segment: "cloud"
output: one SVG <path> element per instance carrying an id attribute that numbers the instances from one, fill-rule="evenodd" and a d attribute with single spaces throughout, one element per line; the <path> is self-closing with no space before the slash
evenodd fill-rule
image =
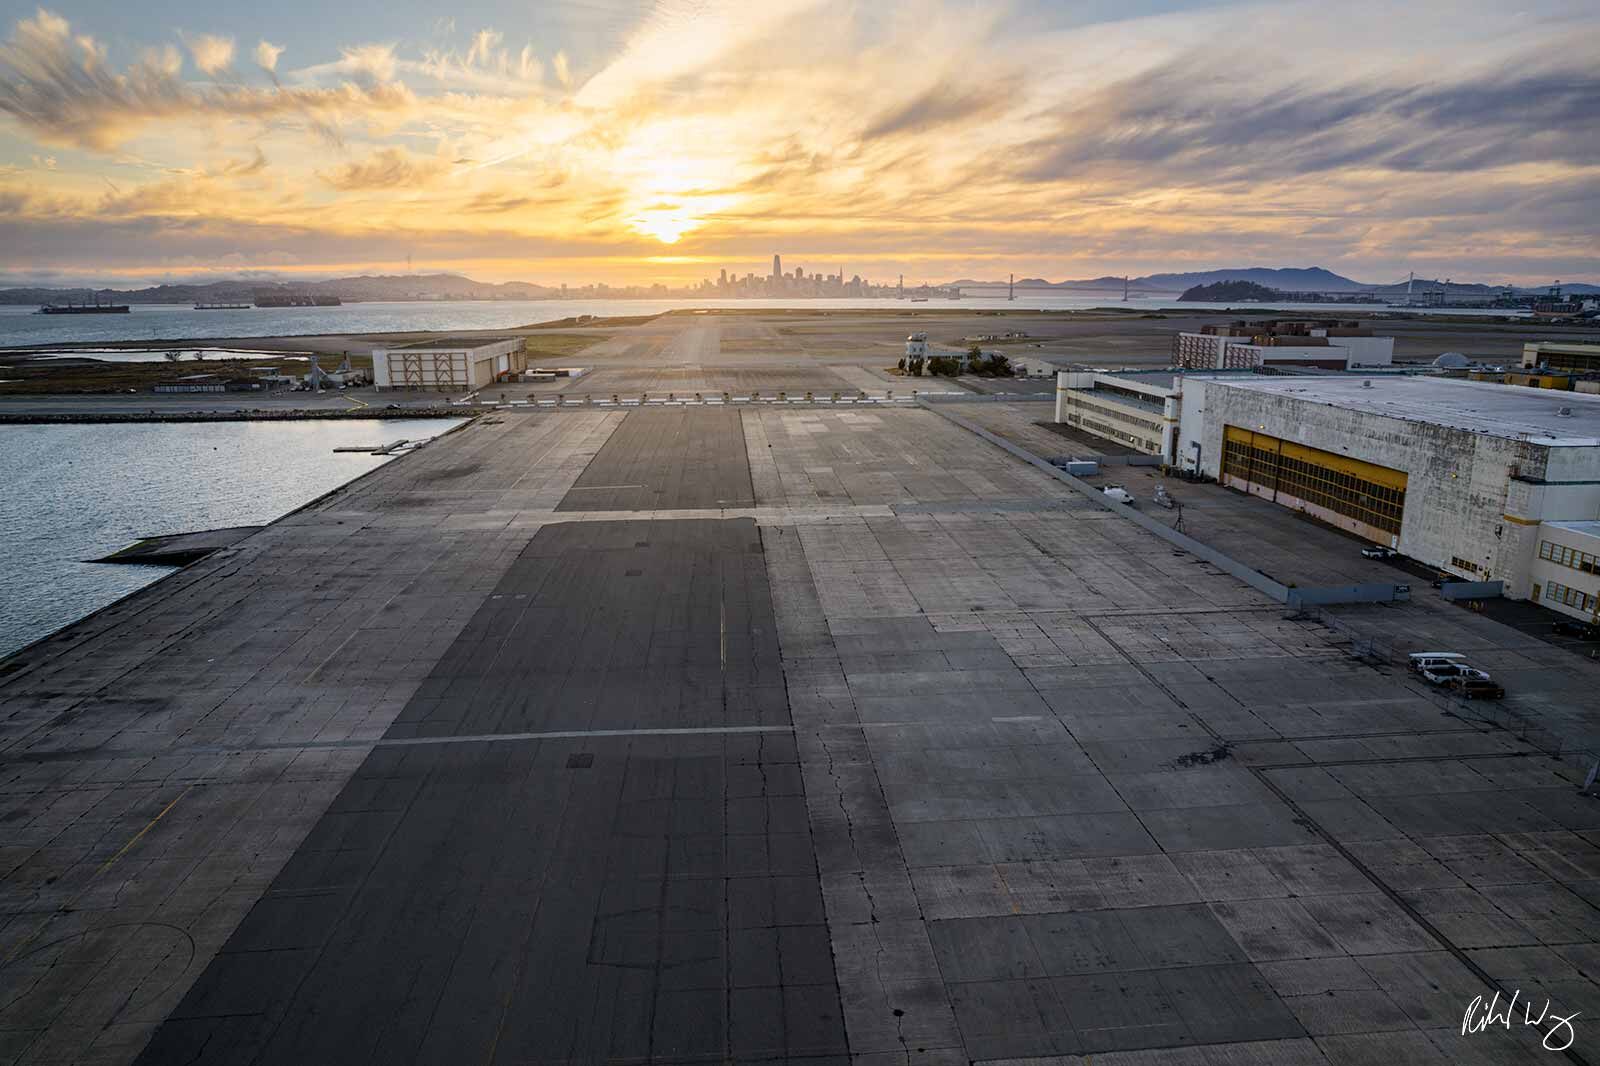
<path id="1" fill-rule="evenodd" d="M 770 40 L 775 29 L 797 15 L 824 7 L 823 18 L 842 18 L 843 10 L 826 10 L 825 0 L 776 0 L 754 5 L 738 0 L 657 0 L 645 21 L 618 56 L 584 86 L 577 100 L 585 106 L 612 106 L 679 78 L 713 70 L 723 57 L 754 42 Z M 567 85 L 565 58 L 557 55 L 557 76 Z"/>
<path id="2" fill-rule="evenodd" d="M 214 75 L 224 70 L 230 66 L 234 58 L 235 46 L 233 39 L 209 34 L 200 34 L 188 43 L 191 54 L 197 68 L 208 75 Z"/>
<path id="3" fill-rule="evenodd" d="M 367 44 L 341 49 L 341 61 L 333 65 L 333 69 L 356 78 L 360 83 L 367 84 L 390 82 L 394 80 L 397 67 L 395 44 Z"/>
<path id="4" fill-rule="evenodd" d="M 412 189 L 425 185 L 444 172 L 448 165 L 437 159 L 420 159 L 399 148 L 384 148 L 363 160 L 350 162 L 331 171 L 319 171 L 318 176 L 328 185 L 341 191 L 358 191 L 405 188 Z"/>
<path id="5" fill-rule="evenodd" d="M 0 173 L 37 253 L 55 226 L 62 249 L 38 261 L 74 268 L 97 253 L 85 233 L 118 232 L 118 255 L 209 256 L 222 232 L 248 255 L 279 253 L 289 232 L 302 262 L 359 263 L 399 232 L 433 262 L 524 254 L 581 260 L 613 278 L 670 234 L 689 273 L 710 257 L 753 264 L 779 248 L 808 264 L 849 255 L 853 272 L 986 271 L 1086 276 L 1248 259 L 1327 263 L 1360 277 L 1404 276 L 1408 256 L 1450 263 L 1441 274 L 1501 263 L 1504 277 L 1558 269 L 1560 277 L 1596 270 L 1596 78 L 1563 43 L 1594 35 L 1600 13 L 1560 9 L 1569 0 L 1532 0 L 1528 17 L 1511 18 L 1489 0 L 1424 0 L 1405 24 L 1379 18 L 1369 0 L 1334 9 L 1300 0 L 1264 0 L 1086 23 L 1082 12 L 1035 0 L 978 8 L 953 0 L 776 0 L 754 8 L 737 0 L 663 0 L 608 53 L 574 34 L 533 47 L 486 26 L 462 36 L 442 24 L 408 42 L 326 42 L 330 62 L 281 71 L 280 47 L 261 41 L 253 57 L 272 77 L 252 88 L 204 70 L 213 60 L 147 39 L 148 53 L 119 70 L 90 36 L 48 12 L 20 21 L 0 51 L 0 117 L 30 152 L 64 144 L 101 154 L 60 153 L 60 171 Z M 1247 14 L 1256 39 L 1295 39 L 1293 53 L 1240 49 L 1236 27 Z M 360 152 L 329 158 L 348 139 Z"/>
<path id="6" fill-rule="evenodd" d="M 523 92 L 537 89 L 543 75 L 543 66 L 530 43 L 515 52 L 503 45 L 504 36 L 494 29 L 483 29 L 474 35 L 466 53 L 450 50 L 430 50 L 425 52 L 421 62 L 403 61 L 399 64 L 402 70 L 415 71 L 452 88 L 496 92 Z"/>
<path id="7" fill-rule="evenodd" d="M 161 79 L 175 79 L 182 71 L 182 56 L 176 46 L 169 44 L 147 49 L 143 52 L 138 66 L 134 69 L 133 74 L 151 82 Z M 91 61 L 96 64 L 103 58 L 103 54 L 96 54 Z"/>
<path id="8" fill-rule="evenodd" d="M 953 76 L 940 81 L 914 96 L 897 104 L 873 118 L 861 134 L 862 140 L 874 140 L 896 135 L 921 134 L 938 127 L 1000 112 L 1011 106 L 1020 87 L 1020 78 L 1011 76 L 972 83 L 961 77 Z"/>
<path id="9" fill-rule="evenodd" d="M 501 33 L 493 29 L 485 28 L 475 34 L 464 61 L 469 65 L 487 64 L 494 56 L 501 53 L 499 46 L 504 37 Z"/>
<path id="10" fill-rule="evenodd" d="M 1591 66 L 1561 66 L 1559 57 L 1532 57 L 1486 71 L 1465 69 L 1449 80 L 1440 71 L 1418 72 L 1413 80 L 1310 85 L 1261 80 L 1255 70 L 1197 76 L 1207 57 L 1194 53 L 1134 77 L 1111 82 L 1103 90 L 1054 113 L 1055 133 L 1026 147 L 1017 174 L 1026 180 L 1050 182 L 1132 166 L 1138 182 L 1158 183 L 1187 175 L 1199 181 L 1256 181 L 1369 167 L 1421 172 L 1480 170 L 1524 163 L 1594 164 L 1600 131 L 1600 70 Z"/>
<path id="11" fill-rule="evenodd" d="M 268 165 L 267 158 L 260 147 L 256 146 L 251 157 L 247 159 L 230 159 L 213 173 L 217 176 L 228 177 L 243 177 L 257 174 L 265 170 Z"/>
<path id="12" fill-rule="evenodd" d="M 182 56 L 172 44 L 146 49 L 139 60 L 120 74 L 103 65 L 104 52 L 90 38 L 73 35 L 67 21 L 45 10 L 18 22 L 10 39 L 0 46 L 0 110 L 44 142 L 106 151 L 139 132 L 142 125 L 163 120 L 212 118 L 268 120 L 296 117 L 327 123 L 347 113 L 375 114 L 411 108 L 416 100 L 404 85 L 373 76 L 385 68 L 380 51 L 351 50 L 345 60 L 367 76 L 326 87 L 253 89 L 235 85 L 194 87 L 181 80 Z M 219 58 L 215 49 L 207 54 L 207 63 Z"/>
<path id="13" fill-rule="evenodd" d="M 476 214 L 498 214 L 517 210 L 535 203 L 531 197 L 492 193 L 483 193 L 476 196 L 463 206 L 463 210 Z"/>
<path id="14" fill-rule="evenodd" d="M 276 69 L 278 61 L 285 49 L 281 46 L 273 44 L 263 39 L 255 46 L 254 55 L 256 64 L 264 70 L 272 71 Z"/>

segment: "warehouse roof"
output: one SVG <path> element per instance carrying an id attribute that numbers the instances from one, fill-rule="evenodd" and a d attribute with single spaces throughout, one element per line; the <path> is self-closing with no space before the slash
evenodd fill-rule
<path id="1" fill-rule="evenodd" d="M 1578 521 L 1545 521 L 1543 525 L 1579 533 L 1588 536 L 1600 538 L 1600 521 L 1590 520 L 1582 520 Z"/>
<path id="2" fill-rule="evenodd" d="M 1321 404 L 1386 417 L 1443 426 L 1498 437 L 1530 440 L 1545 444 L 1587 445 L 1600 446 L 1600 395 L 1514 386 L 1439 377 L 1373 375 L 1368 387 L 1362 374 L 1348 374 L 1323 377 L 1286 377 L 1211 378 L 1210 382 L 1227 387 L 1282 395 L 1303 402 Z"/>

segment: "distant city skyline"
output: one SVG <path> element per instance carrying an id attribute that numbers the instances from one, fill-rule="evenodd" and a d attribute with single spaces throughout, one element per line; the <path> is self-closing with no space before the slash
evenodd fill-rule
<path id="1" fill-rule="evenodd" d="M 1487 0 L 1411 5 L 1401 20 L 1385 5 L 1137 0 L 1117 5 L 1019 0 L 1003 10 L 930 0 L 908 5 L 782 0 L 755 9 L 729 0 L 522 4 L 468 0 L 442 18 L 417 0 L 396 0 L 381 15 L 287 0 L 268 9 L 168 0 L 155 10 L 96 0 L 51 0 L 42 8 L 17 8 L 0 27 L 0 285 L 56 280 L 134 283 L 246 273 L 304 278 L 398 271 L 405 261 L 494 281 L 693 285 L 731 263 L 762 275 L 775 247 L 795 263 L 844 262 L 863 278 L 1097 277 L 1256 263 L 1317 263 L 1351 277 L 1392 280 L 1413 269 L 1473 282 L 1531 284 L 1600 276 L 1600 74 L 1579 43 L 1600 31 L 1600 9 L 1563 0 L 1537 0 L 1513 10 Z"/>
<path id="2" fill-rule="evenodd" d="M 1082 284 L 1096 291 L 1139 289 L 1169 293 L 1206 281 L 1203 276 L 1181 280 L 1186 275 L 1251 275 L 1281 271 L 1294 276 L 1271 282 L 1275 287 L 1292 292 L 1346 292 L 1367 287 L 1379 289 L 1406 285 L 1407 279 L 1346 278 L 1334 273 L 1325 284 L 1299 276 L 1316 273 L 1323 268 L 1249 267 L 1217 267 L 1194 271 L 1155 271 L 1148 275 L 1107 274 L 1092 278 L 1041 278 L 1015 275 L 962 278 L 873 279 L 857 273 L 846 276 L 843 267 L 807 270 L 802 264 L 784 271 L 781 253 L 775 253 L 768 274 L 752 269 L 741 272 L 737 263 L 719 267 L 716 275 L 678 283 L 653 282 L 541 281 L 519 278 L 496 281 L 454 271 L 433 269 L 373 270 L 351 275 L 297 275 L 262 272 L 230 277 L 207 275 L 165 278 L 148 284 L 126 281 L 44 279 L 30 282 L 0 280 L 0 292 L 25 290 L 140 291 L 165 286 L 229 286 L 243 292 L 258 286 L 292 286 L 363 277 L 395 280 L 453 277 L 482 286 L 523 286 L 562 295 L 600 295 L 616 292 L 670 294 L 700 297 L 831 297 L 884 296 L 899 290 L 944 293 L 957 283 L 975 287 L 1038 289 L 1038 282 L 1054 287 Z M 1597 288 L 1597 283 L 1581 276 L 1527 284 L 1503 281 L 1477 282 L 1448 276 L 1415 278 L 1419 292 L 1511 287 L 1542 292 L 1555 287 Z"/>

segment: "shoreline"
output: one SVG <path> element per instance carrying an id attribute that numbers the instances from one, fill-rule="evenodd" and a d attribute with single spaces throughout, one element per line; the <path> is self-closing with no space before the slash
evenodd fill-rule
<path id="1" fill-rule="evenodd" d="M 1150 316 L 1230 316 L 1323 317 L 1423 322 L 1441 325 L 1509 326 L 1585 332 L 1593 327 L 1545 322 L 1516 315 L 1462 314 L 1406 308 L 1376 309 L 1335 304 L 1280 307 L 1261 305 L 1218 307 L 1187 305 L 1175 299 L 1162 307 L 1127 307 L 1112 303 L 1085 308 L 987 308 L 971 306 L 905 306 L 903 301 L 888 301 L 886 307 L 746 307 L 676 308 L 647 314 L 598 317 L 579 322 L 570 317 L 498 328 L 470 328 L 439 330 L 405 330 L 154 338 L 101 341 L 65 341 L 49 344 L 0 345 L 0 357 L 92 350 L 139 350 L 178 347 L 239 351 L 264 356 L 291 354 L 332 355 L 333 351 L 308 352 L 300 348 L 286 353 L 281 345 L 316 342 L 370 347 L 406 343 L 435 336 L 508 336 L 562 330 L 581 332 L 634 325 L 669 316 L 765 315 L 836 317 L 856 313 L 902 317 L 1029 317 L 1136 318 Z"/>
<path id="2" fill-rule="evenodd" d="M 106 424 L 127 423 L 194 423 L 217 422 L 331 420 L 380 420 L 446 418 L 469 419 L 482 412 L 449 407 L 429 406 L 396 408 L 361 408 L 345 410 L 297 409 L 279 411 L 259 409 L 219 411 L 145 412 L 0 412 L 0 425 Z"/>

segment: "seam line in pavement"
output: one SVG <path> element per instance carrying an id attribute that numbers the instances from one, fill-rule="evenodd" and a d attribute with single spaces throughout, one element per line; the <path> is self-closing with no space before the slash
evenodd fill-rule
<path id="1" fill-rule="evenodd" d="M 577 730 L 405 738 L 288 741 L 232 746 L 202 746 L 156 749 L 123 749 L 95 752 L 74 751 L 69 754 L 75 759 L 154 757 L 242 754 L 261 751 L 347 749 L 448 744 L 644 736 L 769 734 L 796 733 L 799 727 L 782 725 L 756 725 L 665 729 Z M 1318 766 L 1533 757 L 1534 753 L 1516 751 L 1428 756 L 1382 756 L 1333 762 L 1303 762 L 1263 764 L 1250 769 L 1279 770 Z M 1331 739 L 1360 739 L 1381 738 L 1401 734 L 1379 733 L 1241 740 L 1229 742 L 1236 747 L 1258 744 L 1285 743 Z M 821 723 L 811 729 L 818 733 L 835 729 L 871 730 L 913 727 L 924 723 L 913 720 L 851 723 Z M 0 759 L 0 762 L 54 762 L 58 754 L 53 752 L 23 753 Z M 991 719 L 1000 722 L 1045 721 L 1048 716 L 1002 716 Z M 1483 731 L 1463 728 L 1426 731 L 1420 735 L 1453 735 Z"/>
<path id="2" fill-rule="evenodd" d="M 1419 928 L 1429 935 L 1460 964 L 1489 989 L 1514 1000 L 1505 983 L 1495 978 L 1462 947 L 1425 916 L 1379 873 L 1366 863 L 1316 818 L 1311 815 L 1261 768 L 1251 768 L 1253 779 L 1268 789 L 1284 804 L 1300 823 L 1310 829 L 1334 850 L 1408 917 Z M 1589 1059 L 1572 1046 L 1562 1052 L 1565 1058 L 1579 1066 L 1589 1066 Z"/>
<path id="3" fill-rule="evenodd" d="M 751 725 L 746 726 L 578 730 L 454 735 L 437 737 L 385 738 L 369 741 L 346 740 L 342 741 L 318 741 L 260 746 L 271 748 L 366 747 L 396 747 L 451 744 L 605 737 L 700 735 L 770 733 L 793 733 L 793 727 L 781 725 Z"/>

